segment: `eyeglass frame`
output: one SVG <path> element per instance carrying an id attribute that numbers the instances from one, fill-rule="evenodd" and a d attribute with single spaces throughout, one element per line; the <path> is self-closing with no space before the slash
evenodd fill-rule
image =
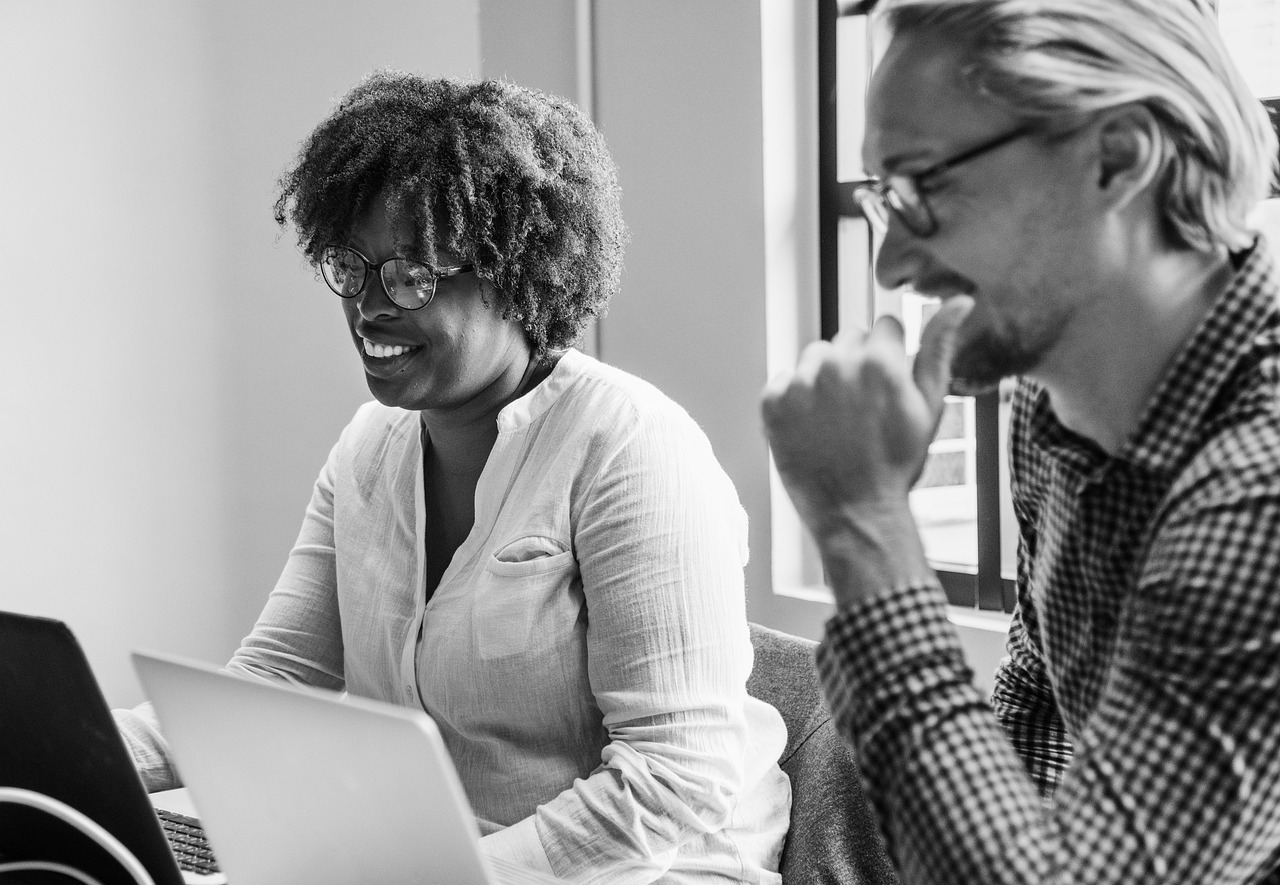
<path id="1" fill-rule="evenodd" d="M 865 199 L 874 198 L 877 204 L 892 212 L 916 237 L 925 238 L 937 232 L 938 222 L 921 189 L 922 182 L 1036 132 L 1036 127 L 1025 123 L 1017 128 L 971 147 L 915 173 L 893 173 L 882 177 L 874 176 L 851 183 L 852 193 L 864 217 L 883 233 L 888 228 L 888 213 L 873 213 L 868 211 L 864 203 Z M 921 216 L 913 221 L 909 202 L 895 185 L 895 181 L 908 183 Z"/>
<path id="2" fill-rule="evenodd" d="M 321 258 L 317 263 L 321 277 L 325 282 L 327 287 L 341 298 L 348 300 L 358 297 L 367 289 L 371 271 L 379 280 L 388 299 L 398 307 L 405 310 L 414 311 L 427 307 L 434 299 L 440 279 L 451 277 L 476 270 L 474 263 L 470 263 L 434 268 L 424 262 L 404 256 L 393 256 L 375 264 L 356 248 L 346 245 L 331 243 L 323 246 L 320 252 Z M 428 269 L 432 274 L 431 293 L 424 302 L 416 306 L 402 305 L 392 294 L 382 273 L 387 264 L 396 261 L 406 261 Z M 356 255 L 364 264 L 364 274 L 359 287 L 349 295 L 337 290 L 324 273 L 324 255 L 331 249 L 339 249 L 346 250 Z"/>

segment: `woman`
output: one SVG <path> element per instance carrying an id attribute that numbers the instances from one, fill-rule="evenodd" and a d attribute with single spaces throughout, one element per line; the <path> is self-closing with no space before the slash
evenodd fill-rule
<path id="1" fill-rule="evenodd" d="M 565 878 L 595 882 L 774 881 L 789 809 L 789 785 L 776 763 L 786 732 L 775 710 L 745 694 L 751 654 L 744 609 L 745 514 L 696 423 L 659 391 L 570 347 L 618 287 L 624 241 L 615 168 L 597 131 L 570 103 L 507 83 L 431 80 L 383 71 L 360 83 L 312 134 L 283 182 L 276 208 L 341 304 L 373 396 L 340 436 L 316 484 L 299 539 L 256 627 L 227 667 L 233 672 L 316 686 L 426 709 L 439 725 L 479 821 L 483 850 Z M 162 740 L 145 706 L 120 718 L 151 789 L 175 785 Z"/>

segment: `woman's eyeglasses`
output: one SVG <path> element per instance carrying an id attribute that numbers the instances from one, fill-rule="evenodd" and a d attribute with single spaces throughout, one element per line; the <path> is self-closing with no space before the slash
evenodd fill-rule
<path id="1" fill-rule="evenodd" d="M 416 310 L 425 307 L 433 300 L 439 279 L 473 271 L 475 266 L 471 263 L 436 268 L 408 258 L 393 257 L 375 265 L 353 248 L 330 244 L 323 249 L 319 262 L 322 276 L 331 290 L 342 298 L 350 299 L 359 295 L 365 290 L 371 275 L 378 275 L 385 292 L 393 303 L 406 310 Z"/>

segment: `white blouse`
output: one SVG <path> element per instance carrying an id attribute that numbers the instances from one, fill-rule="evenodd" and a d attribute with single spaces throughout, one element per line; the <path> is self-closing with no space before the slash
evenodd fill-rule
<path id="1" fill-rule="evenodd" d="M 370 403 L 362 407 L 336 443 L 316 484 L 298 541 L 258 623 L 228 666 L 231 671 L 335 689 L 426 710 L 439 726 L 478 819 L 485 850 L 578 882 L 694 882 L 721 875 L 735 881 L 774 883 L 789 813 L 790 788 L 777 763 L 786 731 L 777 710 L 745 694 L 752 658 L 745 609 L 746 516 L 699 426 L 679 406 L 639 379 L 571 349 L 542 383 L 498 414 L 499 435 L 476 488 L 474 525 L 428 601 L 424 587 L 426 522 L 423 495 L 423 427 L 417 413 Z M 143 723 L 132 729 L 126 715 L 124 729 L 145 744 Z"/>

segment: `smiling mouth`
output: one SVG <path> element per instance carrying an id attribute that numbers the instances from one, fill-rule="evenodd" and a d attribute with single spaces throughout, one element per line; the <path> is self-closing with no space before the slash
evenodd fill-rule
<path id="1" fill-rule="evenodd" d="M 372 342 L 366 339 L 362 339 L 363 349 L 364 354 L 375 359 L 384 359 L 398 356 L 418 350 L 420 347 L 410 347 L 398 345 L 388 345 Z"/>

